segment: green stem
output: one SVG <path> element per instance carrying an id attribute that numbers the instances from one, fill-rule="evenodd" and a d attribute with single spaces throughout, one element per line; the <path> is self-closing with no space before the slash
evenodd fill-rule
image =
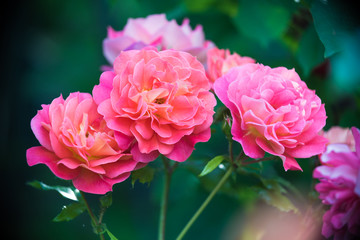
<path id="1" fill-rule="evenodd" d="M 81 196 L 84 202 L 88 213 L 92 221 L 93 226 L 97 227 L 96 228 L 100 225 L 96 217 L 92 211 L 85 197 L 85 195 L 81 190 L 80 192 Z M 101 240 L 105 240 L 104 235 L 102 233 L 98 233 Z"/>
<path id="2" fill-rule="evenodd" d="M 192 225 L 197 219 L 207 206 L 209 203 L 213 198 L 218 191 L 223 185 L 231 174 L 233 170 L 233 167 L 230 167 L 218 183 L 206 199 L 200 207 L 186 225 L 180 233 L 176 239 L 177 240 L 181 240 L 185 235 Z"/>
<path id="3" fill-rule="evenodd" d="M 244 162 L 246 161 L 243 161 L 242 164 L 244 166 L 254 163 L 257 163 L 265 161 L 273 160 L 277 158 L 276 156 L 274 157 L 273 155 L 272 157 L 268 157 L 260 159 L 248 161 Z"/>
<path id="4" fill-rule="evenodd" d="M 231 164 L 234 164 L 233 157 L 233 142 L 230 138 L 229 143 L 229 156 Z"/>
<path id="5" fill-rule="evenodd" d="M 164 178 L 165 178 L 163 191 L 161 203 L 160 214 L 159 222 L 158 237 L 159 240 L 164 240 L 165 238 L 165 229 L 167 212 L 168 204 L 169 193 L 170 185 L 172 174 L 177 165 L 177 163 L 175 163 L 171 168 L 168 161 L 166 158 L 162 158 L 164 166 L 165 174 Z"/>

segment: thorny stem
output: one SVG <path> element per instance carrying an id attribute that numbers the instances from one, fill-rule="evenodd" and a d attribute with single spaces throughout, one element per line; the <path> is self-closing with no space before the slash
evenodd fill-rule
<path id="1" fill-rule="evenodd" d="M 96 216 L 95 216 L 90 207 L 87 201 L 83 192 L 81 190 L 80 192 L 81 196 L 84 202 L 88 213 L 92 221 L 93 226 L 98 227 L 101 225 L 101 222 L 97 220 Z M 101 233 L 98 233 L 101 240 L 105 240 L 103 233 L 99 232 Z"/>
<path id="2" fill-rule="evenodd" d="M 231 174 L 233 170 L 233 167 L 231 166 L 224 175 L 212 191 L 200 207 L 189 221 L 181 232 L 176 239 L 177 240 L 181 240 L 185 235 L 192 225 L 197 219 L 207 206 L 209 203 L 213 198 L 218 191 L 223 185 Z"/>
<path id="3" fill-rule="evenodd" d="M 161 203 L 160 213 L 159 224 L 158 239 L 160 240 L 164 240 L 165 238 L 165 233 L 166 219 L 168 204 L 169 193 L 170 185 L 172 174 L 174 170 L 177 166 L 178 162 L 171 166 L 170 165 L 168 161 L 169 160 L 164 157 L 162 157 L 163 162 L 164 166 L 165 178 L 163 191 Z"/>

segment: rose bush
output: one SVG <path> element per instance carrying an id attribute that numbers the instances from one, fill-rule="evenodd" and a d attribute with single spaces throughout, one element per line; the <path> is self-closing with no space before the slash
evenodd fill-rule
<path id="1" fill-rule="evenodd" d="M 115 130 L 115 138 L 121 146 L 131 144 L 131 151 L 137 161 L 146 162 L 154 160 L 160 153 L 175 161 L 185 161 L 192 153 L 195 143 L 208 141 L 210 137 L 210 126 L 212 122 L 213 109 L 216 104 L 215 96 L 209 91 L 210 87 L 203 65 L 191 55 L 185 52 L 167 50 L 159 52 L 153 49 L 123 51 L 116 59 L 114 63 L 114 71 L 105 72 L 101 75 L 100 84 L 94 87 L 93 91 L 94 99 L 99 105 L 98 112 L 103 115 L 109 128 Z"/>
<path id="2" fill-rule="evenodd" d="M 231 69 L 229 72 L 217 80 L 214 85 L 215 92 L 222 102 L 230 109 L 233 120 L 231 131 L 234 140 L 240 142 L 246 155 L 255 158 L 261 158 L 267 152 L 273 155 L 278 156 L 282 159 L 285 170 L 302 170 L 294 158 L 307 158 L 320 153 L 323 151 L 327 140 L 318 134 L 325 124 L 326 117 L 324 105 L 314 91 L 310 90 L 294 70 L 289 70 L 283 67 L 273 68 L 259 64 L 248 64 Z"/>
<path id="3" fill-rule="evenodd" d="M 145 18 L 128 19 L 127 23 L 122 31 L 116 31 L 109 27 L 107 37 L 103 42 L 103 47 L 104 55 L 110 64 L 113 64 L 115 58 L 119 55 L 122 50 L 126 50 L 141 49 L 147 46 L 154 46 L 160 50 L 171 49 L 185 51 L 190 53 L 198 58 L 201 62 L 206 63 L 206 51 L 214 46 L 214 43 L 205 40 L 204 33 L 201 25 L 199 25 L 193 30 L 192 30 L 188 19 L 184 19 L 183 23 L 179 26 L 175 20 L 167 21 L 165 14 L 153 14 L 155 15 L 150 15 Z"/>
<path id="4" fill-rule="evenodd" d="M 123 181 L 129 177 L 131 171 L 143 165 L 133 160 L 132 156 L 119 147 L 114 138 L 114 132 L 107 127 L 103 118 L 97 111 L 97 106 L 89 93 L 71 93 L 65 101 L 62 96 L 55 99 L 48 105 L 42 105 L 42 110 L 39 110 L 37 114 L 31 121 L 31 129 L 42 146 L 33 147 L 28 149 L 26 155 L 28 164 L 31 166 L 38 164 L 46 164 L 57 177 L 68 180 L 72 180 L 75 187 L 81 191 L 98 194 L 103 194 L 112 190 L 113 184 Z"/>
<path id="5" fill-rule="evenodd" d="M 330 209 L 323 215 L 323 221 L 322 234 L 327 238 L 334 236 L 334 240 L 347 239 L 357 239 L 356 236 L 360 237 L 360 157 L 360 132 L 358 128 L 353 127 L 352 132 L 355 142 L 355 150 L 352 150 L 348 144 L 344 143 L 334 143 L 328 145 L 325 152 L 320 156 L 321 166 L 316 167 L 313 173 L 313 177 L 321 181 L 314 188 L 320 193 L 319 197 L 325 205 L 330 205 Z"/>

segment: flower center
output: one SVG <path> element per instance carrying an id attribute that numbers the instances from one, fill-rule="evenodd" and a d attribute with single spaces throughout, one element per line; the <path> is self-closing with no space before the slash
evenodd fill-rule
<path id="1" fill-rule="evenodd" d="M 159 99 L 155 99 L 154 103 L 158 104 L 162 104 L 165 103 L 165 98 L 157 98 Z"/>

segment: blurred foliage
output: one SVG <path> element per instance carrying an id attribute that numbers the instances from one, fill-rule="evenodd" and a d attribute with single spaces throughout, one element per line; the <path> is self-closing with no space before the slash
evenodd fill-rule
<path id="1" fill-rule="evenodd" d="M 301 0 L 297 1 L 281 0 L 152 0 L 55 1 L 35 0 L 34 1 L 14 2 L 2 8 L 1 19 L 5 24 L 1 47 L 5 61 L 2 65 L 5 82 L 1 98 L 3 129 L 1 135 L 5 154 L 2 175 L 5 186 L 4 197 L 7 201 L 6 221 L 11 239 L 97 239 L 87 215 L 83 213 L 70 222 L 53 223 L 51 219 L 68 204 L 68 199 L 60 198 L 56 193 L 35 191 L 24 183 L 34 178 L 47 181 L 50 185 L 41 185 L 39 181 L 31 184 L 42 189 L 61 190 L 50 186 L 60 186 L 64 183 L 53 176 L 45 166 L 29 168 L 26 163 L 25 152 L 27 148 L 38 144 L 28 124 L 42 104 L 47 104 L 62 93 L 65 97 L 73 91 L 91 92 L 101 73 L 100 68 L 106 61 L 102 54 L 102 41 L 106 36 L 106 27 L 111 26 L 118 31 L 124 27 L 128 18 L 144 17 L 156 13 L 166 13 L 169 19 L 176 19 L 180 24 L 184 18 L 189 18 L 191 26 L 202 25 L 207 39 L 212 41 L 220 48 L 226 48 L 241 55 L 253 57 L 259 62 L 272 67 L 284 66 L 295 69 L 310 88 L 315 90 L 325 104 L 328 117 L 326 129 L 337 124 L 344 127 L 360 126 L 360 32 L 356 2 L 328 0 Z M 312 171 L 318 162 L 316 158 L 298 160 L 304 172 L 284 172 L 280 160 L 251 165 L 234 174 L 187 234 L 186 239 L 252 239 L 246 236 L 259 236 L 252 228 L 239 232 L 246 223 L 244 219 L 264 201 L 287 210 L 297 209 L 301 212 L 306 204 L 314 212 L 320 203 L 314 196 L 313 186 Z M 104 216 L 104 221 L 111 230 L 107 235 L 123 239 L 155 239 L 157 235 L 157 225 L 163 178 L 159 172 L 162 168 L 161 161 L 154 161 L 146 171 L 145 178 L 136 175 L 123 183 L 115 185 L 112 198 L 102 198 L 103 205 L 99 207 L 99 196 L 89 196 L 89 204 L 100 212 L 102 208 L 109 208 Z M 212 126 L 212 137 L 208 143 L 198 143 L 191 159 L 179 165 L 174 173 L 171 185 L 168 214 L 167 237 L 173 240 L 224 173 L 230 162 L 218 158 L 205 176 L 198 178 L 208 161 L 228 152 L 227 138 L 221 121 Z M 236 157 L 240 150 L 239 144 L 234 142 L 233 150 Z M 217 112 L 223 105 L 218 101 Z M 59 215 L 60 220 L 68 220 Z"/>

